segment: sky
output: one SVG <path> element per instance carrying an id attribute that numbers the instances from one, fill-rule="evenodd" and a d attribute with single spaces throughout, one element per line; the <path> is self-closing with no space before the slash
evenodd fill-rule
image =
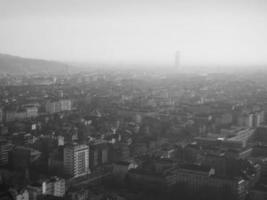
<path id="1" fill-rule="evenodd" d="M 267 64 L 267 0 L 262 0 L 0 0 L 0 52 L 19 56 L 64 61 L 113 63 L 145 63 L 169 65 L 174 63 L 176 51 L 179 51 L 181 65 L 260 65 Z"/>

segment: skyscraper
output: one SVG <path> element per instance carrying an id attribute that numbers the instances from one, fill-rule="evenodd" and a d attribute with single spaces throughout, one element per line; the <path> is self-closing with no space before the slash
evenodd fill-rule
<path id="1" fill-rule="evenodd" d="M 180 52 L 178 51 L 176 51 L 175 56 L 175 67 L 176 69 L 180 69 Z"/>
<path id="2" fill-rule="evenodd" d="M 69 145 L 64 148 L 64 172 L 68 175 L 72 176 L 73 177 L 77 177 L 85 175 L 89 173 L 89 149 L 88 145 L 84 145 L 72 144 L 74 145 Z"/>

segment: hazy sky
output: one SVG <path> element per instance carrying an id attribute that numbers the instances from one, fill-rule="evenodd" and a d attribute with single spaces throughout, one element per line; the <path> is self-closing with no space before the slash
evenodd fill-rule
<path id="1" fill-rule="evenodd" d="M 267 0 L 0 0 L 0 52 L 23 56 L 57 60 L 78 61 L 123 62 L 174 63 L 174 57 L 176 50 L 181 51 L 181 64 L 267 64 Z"/>

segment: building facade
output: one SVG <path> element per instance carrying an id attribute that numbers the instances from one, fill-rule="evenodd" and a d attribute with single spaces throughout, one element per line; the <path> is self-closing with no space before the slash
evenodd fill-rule
<path id="1" fill-rule="evenodd" d="M 45 108 L 46 112 L 52 114 L 64 111 L 70 111 L 72 108 L 72 104 L 71 100 L 64 99 L 62 100 L 54 101 L 50 101 L 46 103 Z"/>
<path id="2" fill-rule="evenodd" d="M 57 177 L 51 177 L 50 179 L 46 180 L 42 183 L 42 194 L 46 195 L 50 195 L 59 197 L 63 197 L 64 196 L 66 191 L 65 186 L 65 179 L 64 179 Z"/>
<path id="3" fill-rule="evenodd" d="M 64 170 L 65 174 L 69 175 L 73 177 L 77 177 L 85 175 L 89 173 L 89 149 L 88 145 L 83 145 L 73 144 L 75 145 L 70 145 L 65 147 L 64 150 Z"/>

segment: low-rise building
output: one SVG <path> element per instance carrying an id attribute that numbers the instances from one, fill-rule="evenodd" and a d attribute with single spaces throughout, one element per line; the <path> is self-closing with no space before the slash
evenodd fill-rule
<path id="1" fill-rule="evenodd" d="M 48 179 L 44 181 L 43 180 L 42 187 L 42 194 L 46 195 L 50 195 L 59 197 L 63 197 L 65 194 L 66 191 L 65 184 L 66 186 L 65 179 L 57 177 L 52 177 Z"/>
<path id="2" fill-rule="evenodd" d="M 65 111 L 70 111 L 72 108 L 72 104 L 71 100 L 65 99 L 61 99 L 63 100 L 54 101 L 50 101 L 46 103 L 45 108 L 46 112 L 52 114 Z"/>
<path id="3" fill-rule="evenodd" d="M 235 178 L 224 178 L 216 176 L 215 175 L 215 170 L 212 168 L 203 166 L 193 165 L 182 165 L 177 171 L 177 180 L 176 178 L 177 183 L 182 183 L 186 185 L 186 186 L 190 188 L 190 191 L 198 192 L 204 188 L 212 188 L 212 190 L 222 195 L 222 196 L 227 194 L 225 192 L 227 191 L 229 194 L 228 193 L 227 195 L 231 196 L 236 199 L 244 199 L 246 194 L 247 184 L 246 180 Z"/>

